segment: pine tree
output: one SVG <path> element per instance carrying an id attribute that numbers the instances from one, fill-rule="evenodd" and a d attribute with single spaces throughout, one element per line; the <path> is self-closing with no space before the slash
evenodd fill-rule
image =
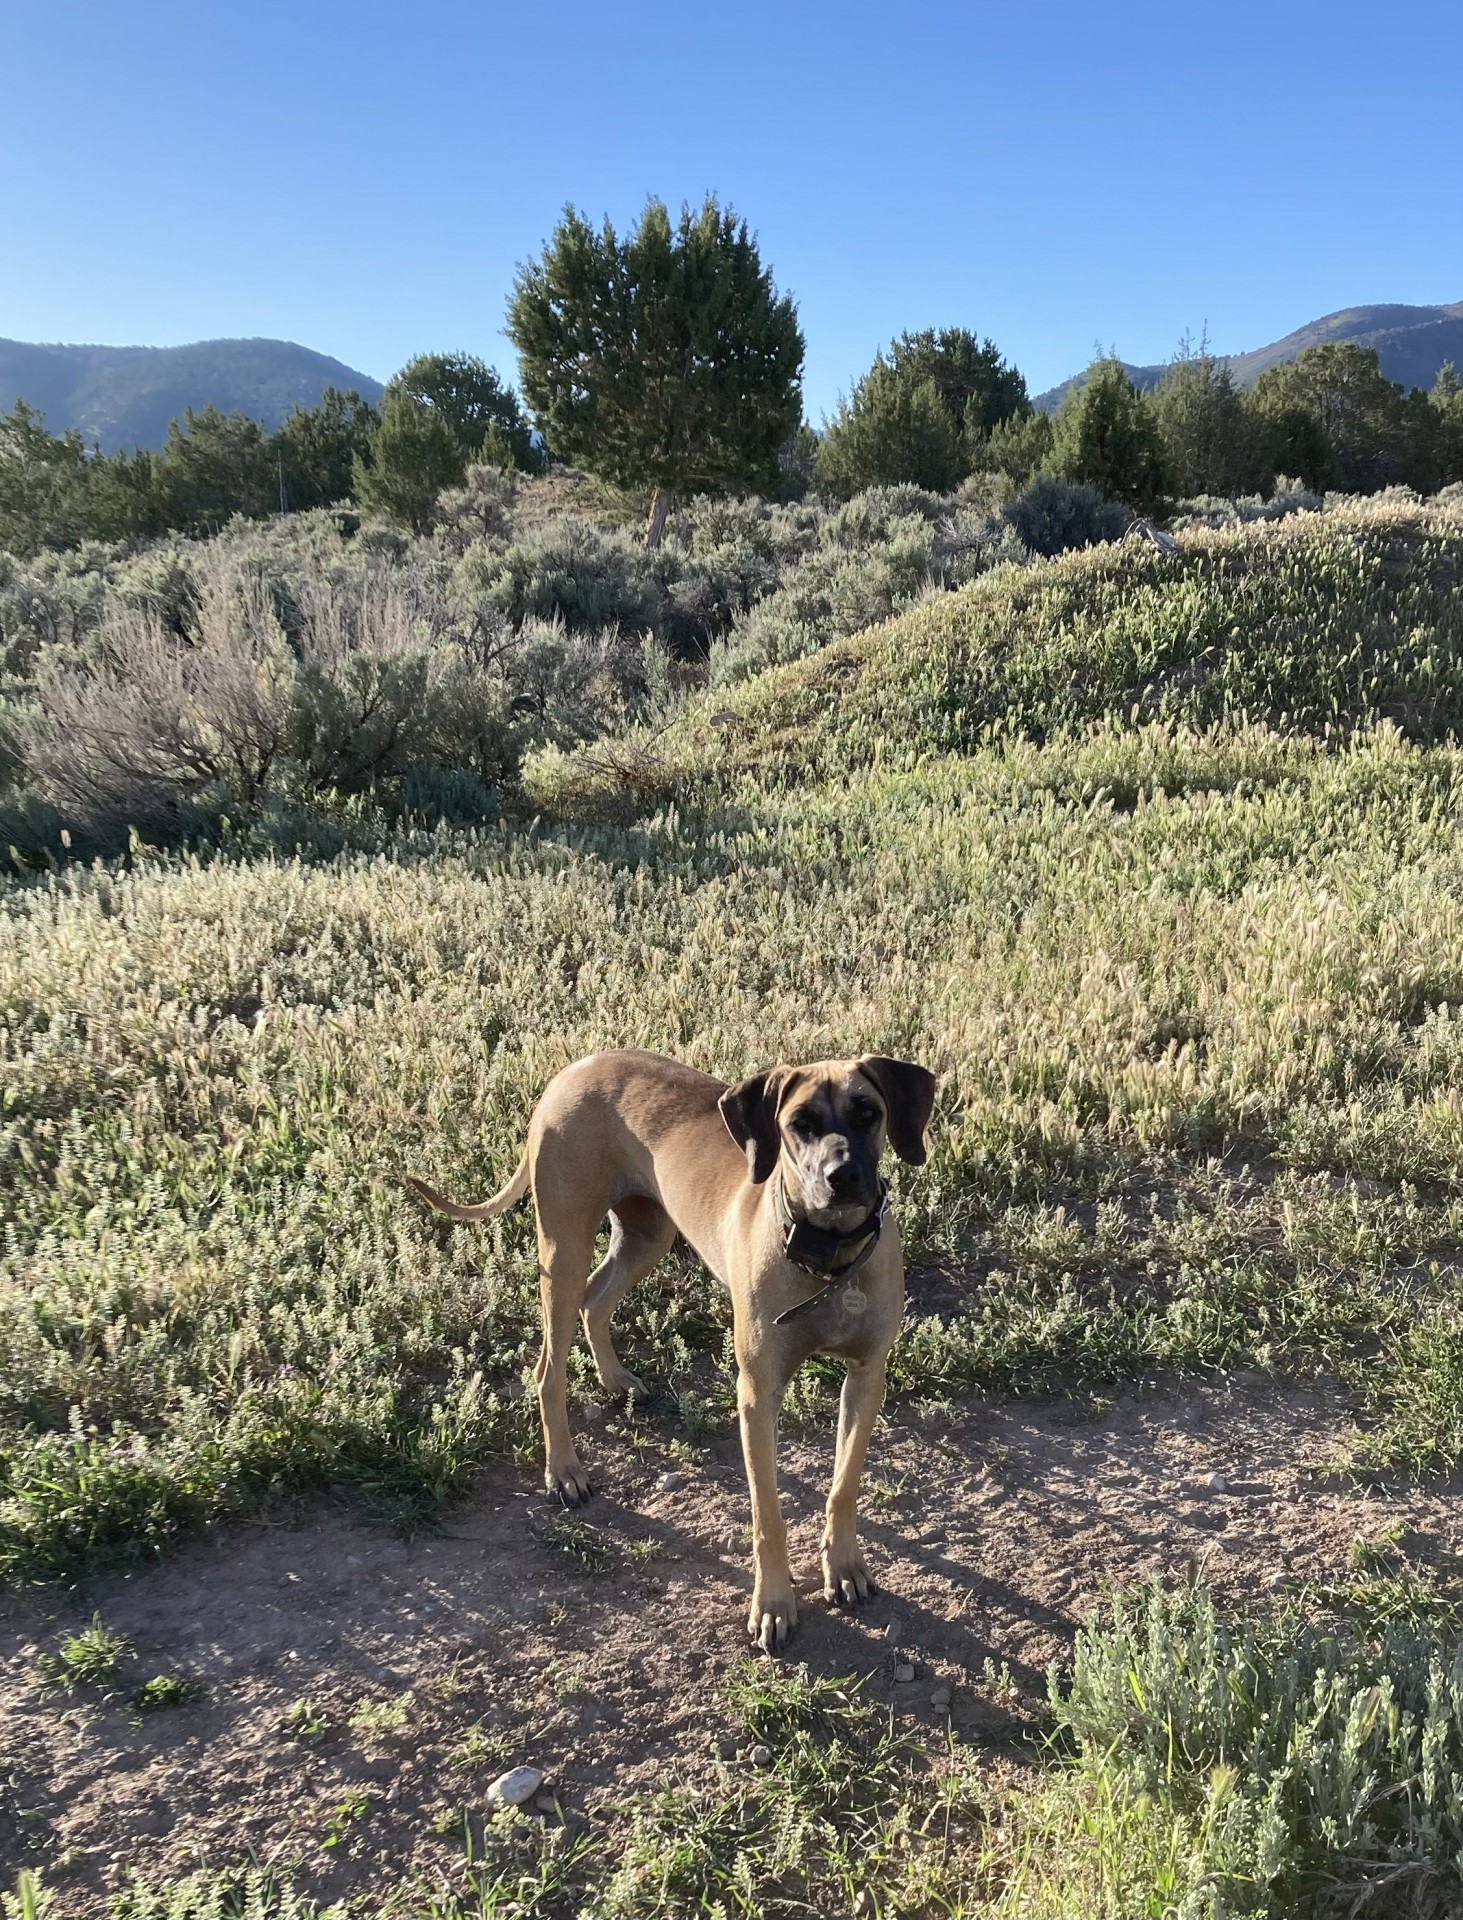
<path id="1" fill-rule="evenodd" d="M 671 496 L 699 491 L 777 490 L 778 456 L 801 421 L 801 373 L 804 345 L 792 300 L 778 296 L 745 224 L 709 197 L 698 213 L 684 208 L 675 226 L 661 201 L 651 200 L 637 226 L 622 240 L 607 221 L 598 233 L 570 207 L 538 260 L 519 271 L 506 328 L 518 351 L 524 393 L 556 457 L 579 463 L 612 483 L 651 494 L 645 544 L 658 545 Z"/>
<path id="2" fill-rule="evenodd" d="M 1150 403 L 1136 390 L 1119 360 L 1107 357 L 1096 360 L 1088 369 L 1083 385 L 1070 389 L 1055 419 L 1052 451 L 1047 464 L 1057 475 L 1095 487 L 1101 495 L 1147 514 L 1161 512 L 1169 492 L 1170 479 L 1162 441 Z"/>

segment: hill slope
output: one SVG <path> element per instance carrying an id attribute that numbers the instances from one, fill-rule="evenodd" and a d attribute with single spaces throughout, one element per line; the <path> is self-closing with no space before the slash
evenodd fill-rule
<path id="1" fill-rule="evenodd" d="M 1304 325 L 1279 340 L 1245 353 L 1225 356 L 1240 386 L 1250 386 L 1261 373 L 1295 358 L 1304 350 L 1315 345 L 1346 342 L 1377 349 L 1382 373 L 1405 387 L 1430 388 L 1445 360 L 1463 366 L 1463 306 L 1462 302 L 1444 306 L 1374 305 L 1339 310 Z M 1164 370 L 1162 365 L 1123 364 L 1139 389 L 1152 389 Z M 1035 397 L 1038 410 L 1055 411 L 1071 382 L 1064 382 Z M 1083 375 L 1073 376 L 1080 385 Z"/>
<path id="2" fill-rule="evenodd" d="M 273 429 L 298 405 L 315 405 L 326 387 L 353 388 L 373 403 L 381 396 L 381 383 L 333 358 L 291 342 L 263 339 L 224 339 L 168 348 L 36 344 L 0 339 L 0 409 L 9 409 L 19 397 L 42 412 L 52 433 L 74 428 L 109 452 L 135 446 L 160 447 L 171 419 L 211 404 L 226 412 L 239 410 Z"/>

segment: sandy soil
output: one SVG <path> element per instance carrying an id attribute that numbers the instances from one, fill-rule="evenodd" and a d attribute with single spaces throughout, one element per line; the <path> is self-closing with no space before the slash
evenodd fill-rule
<path id="1" fill-rule="evenodd" d="M 462 1856 L 462 1814 L 482 1809 L 490 1780 L 520 1761 L 540 1767 L 566 1819 L 660 1782 L 710 1778 L 730 1729 L 717 1677 L 744 1654 L 747 1496 L 733 1432 L 690 1458 L 653 1419 L 590 1429 L 587 1446 L 602 1490 L 586 1517 L 628 1556 L 616 1570 L 584 1574 L 541 1538 L 551 1514 L 529 1471 L 504 1467 L 437 1532 L 406 1543 L 372 1527 L 357 1508 L 322 1501 L 263 1523 L 218 1531 L 163 1565 L 13 1602 L 0 1619 L 0 1888 L 26 1863 L 40 1867 L 70 1916 L 100 1916 L 130 1866 L 151 1878 L 247 1858 L 298 1861 L 306 1886 L 331 1899 L 443 1878 Z M 1105 1587 L 1198 1564 L 1218 1588 L 1238 1598 L 1293 1581 L 1341 1577 L 1353 1539 L 1405 1521 L 1422 1560 L 1463 1550 L 1463 1507 L 1454 1488 L 1374 1493 L 1339 1486 L 1315 1469 L 1333 1455 L 1341 1425 L 1321 1397 L 1244 1381 L 1125 1397 L 1094 1416 L 1060 1402 L 968 1408 L 953 1422 L 893 1415 L 875 1438 L 862 1526 L 881 1595 L 856 1616 L 831 1612 L 816 1593 L 816 1550 L 832 1435 L 787 1442 L 783 1478 L 804 1608 L 790 1656 L 822 1674 L 858 1674 L 905 1719 L 939 1727 L 936 1687 L 953 1689 L 952 1724 L 964 1739 L 1000 1746 L 1011 1735 L 1013 1696 L 992 1682 L 1002 1663 L 1029 1696 Z M 174 1672 L 202 1687 L 196 1703 L 149 1715 L 44 1688 L 36 1661 L 96 1610 L 134 1645 L 131 1681 Z M 320 1730 L 292 1738 L 282 1722 L 304 1700 Z M 913 1682 L 895 1680 L 896 1660 L 916 1669 Z"/>

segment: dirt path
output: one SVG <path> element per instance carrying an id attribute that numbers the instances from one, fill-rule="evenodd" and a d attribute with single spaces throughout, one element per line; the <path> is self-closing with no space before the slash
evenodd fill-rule
<path id="1" fill-rule="evenodd" d="M 520 1760 L 539 1766 L 568 1816 L 661 1782 L 710 1777 L 728 1724 L 716 1677 L 743 1654 L 741 1622 L 748 1591 L 745 1489 L 733 1434 L 691 1459 L 652 1424 L 602 1430 L 590 1446 L 601 1485 L 585 1550 L 622 1552 L 619 1568 L 586 1574 L 540 1536 L 552 1517 L 529 1472 L 504 1468 L 438 1533 L 405 1543 L 371 1528 L 357 1512 L 319 1502 L 295 1518 L 218 1532 L 164 1565 L 12 1606 L 0 1621 L 0 1888 L 26 1863 L 40 1866 L 70 1916 L 98 1916 L 129 1866 L 152 1878 L 245 1858 L 299 1860 L 307 1886 L 332 1898 L 442 1875 L 461 1855 L 462 1809 L 481 1810 L 488 1782 Z M 1463 1509 L 1455 1491 L 1341 1492 L 1311 1471 L 1334 1451 L 1338 1422 L 1313 1395 L 1238 1384 L 1130 1396 L 1094 1420 L 1057 1403 L 966 1409 L 956 1421 L 889 1419 L 872 1454 L 863 1530 L 883 1592 L 861 1615 L 836 1615 L 815 1594 L 819 1509 L 831 1461 L 828 1434 L 786 1446 L 784 1488 L 805 1605 L 792 1656 L 821 1673 L 858 1673 L 905 1718 L 940 1725 L 935 1688 L 951 1687 L 953 1727 L 967 1740 L 1000 1740 L 1009 1722 L 995 1674 L 1005 1662 L 1017 1687 L 1032 1690 L 1104 1587 L 1199 1563 L 1215 1586 L 1237 1596 L 1295 1580 L 1341 1577 L 1354 1539 L 1406 1522 L 1421 1559 L 1463 1550 Z M 94 1610 L 134 1643 L 133 1681 L 167 1670 L 202 1684 L 197 1703 L 143 1717 L 124 1705 L 84 1704 L 36 1684 L 36 1659 Z M 916 1669 L 914 1682 L 895 1681 L 896 1655 Z"/>

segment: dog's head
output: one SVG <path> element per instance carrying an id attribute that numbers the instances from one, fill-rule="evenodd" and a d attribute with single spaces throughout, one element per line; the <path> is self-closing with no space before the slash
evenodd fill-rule
<path id="1" fill-rule="evenodd" d="M 794 1211 L 834 1231 L 849 1231 L 870 1213 L 878 1198 L 878 1166 L 886 1141 L 903 1160 L 918 1165 L 926 1161 L 924 1134 L 933 1107 L 936 1078 L 921 1066 L 876 1055 L 864 1058 L 775 1068 L 732 1087 L 720 1098 L 719 1108 L 732 1138 L 746 1152 L 752 1181 L 763 1184 L 781 1161 L 788 1199 Z"/>

